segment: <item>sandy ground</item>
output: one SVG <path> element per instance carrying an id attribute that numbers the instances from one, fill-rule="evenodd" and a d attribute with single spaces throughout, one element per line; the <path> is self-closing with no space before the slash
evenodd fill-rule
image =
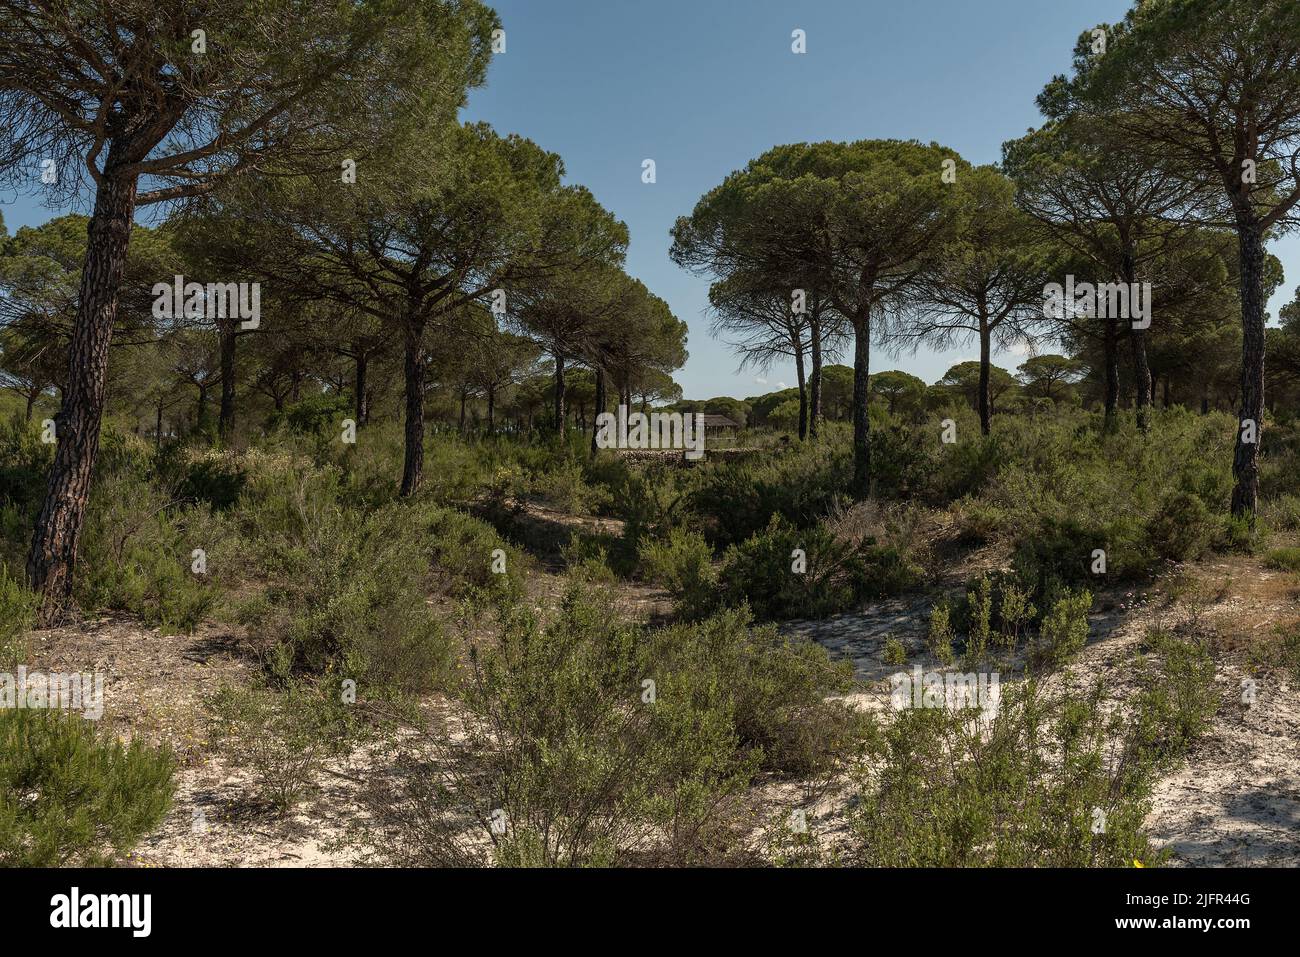
<path id="1" fill-rule="evenodd" d="M 1100 596 L 1100 612 L 1090 616 L 1090 638 L 1077 663 L 1080 673 L 1104 676 L 1119 698 L 1132 686 L 1130 662 L 1151 626 L 1184 626 L 1211 638 L 1224 705 L 1180 769 L 1157 783 L 1148 823 L 1157 846 L 1171 848 L 1173 866 L 1300 866 L 1300 692 L 1286 673 L 1255 667 L 1252 655 L 1282 627 L 1300 628 L 1300 577 L 1264 568 L 1257 559 L 1233 556 L 1186 569 L 1144 594 L 1122 593 Z M 897 638 L 908 650 L 908 667 L 943 670 L 924 650 L 930 600 L 884 602 L 861 612 L 824 620 L 786 623 L 784 630 L 819 641 L 836 657 L 852 659 L 857 677 L 867 683 L 868 693 L 856 696 L 859 707 L 885 708 L 888 676 L 900 669 L 881 660 L 886 639 Z M 1242 681 L 1254 681 L 1254 703 L 1242 701 Z M 775 796 L 795 807 L 800 799 L 790 788 Z M 834 819 L 837 809 L 823 802 L 816 813 Z"/>
<path id="2" fill-rule="evenodd" d="M 1259 670 L 1251 652 L 1280 626 L 1300 626 L 1300 578 L 1264 569 L 1256 559 L 1234 557 L 1199 566 L 1183 577 L 1202 598 L 1172 598 L 1157 585 L 1151 595 L 1105 595 L 1079 666 L 1087 673 L 1110 674 L 1117 688 L 1125 686 L 1128 660 L 1150 625 L 1196 617 L 1198 630 L 1211 633 L 1226 703 L 1184 767 L 1158 783 L 1149 824 L 1158 843 L 1171 848 L 1175 866 L 1300 865 L 1300 702 L 1286 675 Z M 172 747 L 178 765 L 175 805 L 157 832 L 141 843 L 127 863 L 139 866 L 327 866 L 357 863 L 357 852 L 334 843 L 360 811 L 357 796 L 369 770 L 366 752 L 327 767 L 315 790 L 287 819 L 256 803 L 248 774 L 228 766 L 208 739 L 203 699 L 224 684 L 241 685 L 253 680 L 258 665 L 239 633 L 209 627 L 192 636 L 165 636 L 130 621 L 107 619 L 72 628 L 32 633 L 33 667 L 48 671 L 101 671 L 106 677 L 103 725 L 124 738 L 139 736 Z M 924 632 L 930 602 L 889 602 L 820 622 L 790 622 L 785 629 L 823 643 L 835 657 L 850 659 L 869 689 L 863 699 L 883 700 L 880 683 L 897 669 L 880 660 L 885 640 L 894 635 L 909 649 L 909 663 L 925 665 Z M 615 598 L 627 613 L 656 618 L 665 608 L 664 597 L 651 589 L 625 589 Z M 795 809 L 810 798 L 799 784 L 765 788 L 761 797 Z M 546 573 L 533 599 L 543 605 L 557 594 L 559 578 Z M 1256 681 L 1254 705 L 1242 703 L 1240 687 L 1245 677 Z"/>

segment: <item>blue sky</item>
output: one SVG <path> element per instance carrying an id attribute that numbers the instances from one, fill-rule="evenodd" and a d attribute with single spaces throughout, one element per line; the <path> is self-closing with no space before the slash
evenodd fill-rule
<path id="1" fill-rule="evenodd" d="M 1098 22 L 1119 20 L 1129 0 L 729 0 L 494 0 L 506 31 L 507 50 L 495 58 L 486 88 L 473 92 L 467 116 L 528 137 L 564 157 L 570 179 L 584 184 L 631 229 L 628 268 L 690 324 L 689 361 L 676 375 L 687 397 L 753 396 L 794 382 L 792 366 L 741 375 L 727 346 L 711 337 L 705 315 L 708 281 L 683 272 L 668 259 L 669 229 L 677 216 L 688 213 L 701 195 L 750 159 L 779 142 L 908 137 L 953 147 L 974 164 L 997 161 L 1002 143 L 1040 122 L 1033 99 L 1051 75 L 1067 70 L 1075 37 Z M 874 369 L 903 368 L 932 382 L 973 350 L 890 358 L 877 351 Z M 10 229 L 37 224 L 54 215 L 31 198 L 0 195 L 0 208 Z M 1273 246 L 1289 275 L 1271 308 L 1288 301 L 1300 277 L 1300 240 L 1292 236 Z M 807 54 L 791 53 L 791 31 L 806 31 Z M 657 183 L 641 183 L 642 160 L 656 161 Z M 1005 355 L 999 362 L 1013 368 L 1021 358 Z"/>
<path id="2" fill-rule="evenodd" d="M 689 361 L 675 376 L 689 398 L 756 395 L 795 381 L 792 365 L 757 374 L 736 374 L 736 359 L 707 329 L 707 280 L 688 275 L 668 260 L 669 230 L 676 216 L 689 213 L 700 196 L 750 159 L 780 142 L 910 137 L 953 147 L 974 164 L 998 161 L 1002 142 L 1041 122 L 1033 100 L 1052 75 L 1067 71 L 1076 37 L 1098 23 L 1119 21 L 1130 5 L 1126 0 L 706 0 L 496 0 L 508 46 L 492 65 L 488 85 L 471 96 L 470 115 L 527 136 L 564 157 L 571 179 L 586 185 L 631 228 L 628 268 L 690 324 Z M 953 364 L 978 354 L 969 349 L 892 358 L 876 352 L 874 368 L 901 368 L 934 382 Z M 1289 300 L 1300 275 L 1300 240 L 1290 237 L 1274 246 L 1289 276 L 1272 309 Z M 791 31 L 806 31 L 807 54 L 791 53 Z M 657 183 L 641 183 L 641 162 L 656 160 Z M 1004 355 L 999 363 L 1013 368 L 1023 359 Z"/>

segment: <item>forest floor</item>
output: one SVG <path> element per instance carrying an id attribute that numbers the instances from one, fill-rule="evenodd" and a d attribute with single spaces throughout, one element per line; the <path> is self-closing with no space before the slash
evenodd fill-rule
<path id="1" fill-rule="evenodd" d="M 1180 769 L 1158 781 L 1148 824 L 1158 846 L 1171 848 L 1173 866 L 1300 865 L 1300 696 L 1284 674 L 1256 667 L 1256 652 L 1278 628 L 1300 626 L 1300 576 L 1266 569 L 1257 557 L 1231 555 L 1174 570 L 1144 592 L 1100 595 L 1088 643 L 1078 662 L 1082 673 L 1101 676 L 1118 692 L 1132 685 L 1131 660 L 1151 627 L 1181 625 L 1211 638 L 1224 705 Z M 243 686 L 253 682 L 259 669 L 253 647 L 237 629 L 208 625 L 195 634 L 165 636 L 134 621 L 110 618 L 32 634 L 32 668 L 48 672 L 97 671 L 105 674 L 103 725 L 122 737 L 169 744 L 178 762 L 174 806 L 158 830 L 139 844 L 125 864 L 137 866 L 328 866 L 358 863 L 359 851 L 338 840 L 362 811 L 358 795 L 377 758 L 364 747 L 345 761 L 329 763 L 309 796 L 285 818 L 254 800 L 248 771 L 233 766 L 208 737 L 205 698 L 223 685 Z M 882 661 L 885 640 L 895 636 L 908 650 L 908 665 L 940 670 L 925 652 L 925 629 L 935 592 L 923 598 L 884 602 L 822 621 L 785 623 L 782 630 L 821 642 L 835 658 L 851 660 L 866 689 L 859 697 L 872 708 L 884 702 L 888 676 L 899 669 Z M 606 587 L 626 615 L 642 620 L 661 619 L 671 604 L 653 588 L 620 582 Z M 530 598 L 540 609 L 553 604 L 563 589 L 563 578 L 544 559 L 531 577 Z M 808 799 L 798 785 L 764 785 L 762 799 L 793 807 Z M 832 831 L 842 806 L 813 809 Z M 1241 682 L 1249 676 L 1256 681 L 1254 704 L 1242 702 Z M 557 514 L 536 514 L 538 522 L 572 525 Z M 616 532 L 591 518 L 594 530 Z M 951 574 L 945 583 L 964 581 L 962 574 Z"/>

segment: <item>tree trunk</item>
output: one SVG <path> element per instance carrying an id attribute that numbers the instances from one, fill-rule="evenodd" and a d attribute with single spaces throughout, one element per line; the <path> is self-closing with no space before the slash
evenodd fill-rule
<path id="1" fill-rule="evenodd" d="M 156 410 L 155 433 L 155 449 L 161 448 L 163 421 L 163 415 L 164 409 L 161 395 Z"/>
<path id="2" fill-rule="evenodd" d="M 425 368 L 423 346 L 423 323 L 408 318 L 405 330 L 405 419 L 404 440 L 405 448 L 403 474 L 400 493 L 404 497 L 414 495 L 421 486 L 424 454 L 424 400 Z"/>
<path id="3" fill-rule="evenodd" d="M 38 393 L 34 391 L 26 396 L 25 418 L 25 422 L 30 423 L 32 419 L 34 406 Z"/>
<path id="4" fill-rule="evenodd" d="M 37 518 L 27 564 L 29 586 L 42 594 L 37 619 L 39 627 L 50 627 L 66 617 L 70 601 L 76 557 L 99 440 L 110 345 L 133 222 L 136 194 L 136 178 L 116 179 L 106 174 L 98 186 L 93 213 L 88 225 L 88 239 L 78 297 L 78 308 L 69 351 L 69 375 L 61 409 L 55 417 L 57 446 L 43 503 Z M 111 152 L 105 169 L 113 169 Z"/>
<path id="5" fill-rule="evenodd" d="M 598 452 L 597 435 L 599 431 L 599 416 L 604 412 L 607 401 L 606 390 L 606 379 L 604 369 L 598 365 L 595 370 L 595 412 L 590 447 L 590 453 L 593 458 Z"/>
<path id="6" fill-rule="evenodd" d="M 1238 220 L 1241 306 L 1242 311 L 1243 341 L 1239 422 L 1233 469 L 1236 480 L 1231 506 L 1233 516 L 1253 519 L 1257 507 L 1259 459 L 1263 428 L 1265 354 L 1265 317 L 1264 276 L 1265 250 L 1259 225 L 1252 216 L 1243 213 Z"/>
<path id="7" fill-rule="evenodd" d="M 237 319 L 218 320 L 221 376 L 221 393 L 218 428 L 218 435 L 223 443 L 228 443 L 233 434 L 235 418 L 235 381 L 236 329 Z"/>
<path id="8" fill-rule="evenodd" d="M 564 356 L 557 352 L 554 357 L 555 369 L 554 425 L 557 435 L 563 435 L 565 430 L 565 371 Z"/>
<path id="9" fill-rule="evenodd" d="M 808 425 L 809 407 L 807 391 L 803 344 L 799 336 L 793 336 L 792 341 L 796 366 L 796 371 L 799 394 L 799 421 L 798 432 L 800 441 L 806 441 L 808 434 Z"/>
<path id="10" fill-rule="evenodd" d="M 358 351 L 355 363 L 354 399 L 355 405 L 355 420 L 358 426 L 363 425 L 368 421 L 369 409 L 367 399 L 367 387 L 368 359 L 364 351 Z"/>
<path id="11" fill-rule="evenodd" d="M 990 393 L 991 361 L 991 339 L 989 329 L 981 321 L 980 342 L 980 356 L 978 407 L 982 435 L 989 436 L 991 429 L 991 397 Z"/>
<path id="12" fill-rule="evenodd" d="M 1132 327 L 1132 317 L 1130 312 L 1130 330 L 1134 378 L 1136 422 L 1140 430 L 1145 431 L 1149 428 L 1148 409 L 1152 402 L 1153 386 L 1146 345 L 1146 330 Z M 1123 265 L 1123 280 L 1131 291 L 1136 281 L 1136 270 L 1131 253 L 1125 253 Z"/>
<path id="13" fill-rule="evenodd" d="M 816 439 L 818 435 L 821 409 L 822 364 L 821 333 L 820 319 L 817 315 L 818 310 L 814 309 L 810 323 L 811 353 L 812 364 L 810 385 L 809 434 L 812 439 Z"/>
<path id="14" fill-rule="evenodd" d="M 464 436 L 466 429 L 466 418 L 468 389 L 462 386 L 459 392 L 459 405 L 458 432 Z"/>
<path id="15" fill-rule="evenodd" d="M 870 316 L 868 308 L 865 314 L 853 320 L 855 339 L 853 400 L 853 466 L 852 493 L 859 499 L 866 499 L 870 492 L 870 443 L 868 405 L 870 345 Z"/>
<path id="16" fill-rule="evenodd" d="M 487 431 L 490 436 L 495 433 L 495 401 L 496 387 L 493 385 L 489 385 L 486 390 L 487 408 Z"/>
<path id="17" fill-rule="evenodd" d="M 1104 398 L 1104 413 L 1105 429 L 1114 428 L 1120 388 L 1119 381 L 1119 373 L 1117 324 L 1114 316 L 1107 316 L 1104 320 L 1105 325 L 1103 340 L 1105 371 Z"/>

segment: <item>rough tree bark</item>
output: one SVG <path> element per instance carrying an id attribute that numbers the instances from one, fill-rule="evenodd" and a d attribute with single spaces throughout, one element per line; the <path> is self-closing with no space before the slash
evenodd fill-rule
<path id="1" fill-rule="evenodd" d="M 405 447 L 403 473 L 400 493 L 404 498 L 417 492 L 422 482 L 424 451 L 424 410 L 425 368 L 423 338 L 423 323 L 409 317 L 405 325 L 404 345 L 405 385 Z"/>
<path id="2" fill-rule="evenodd" d="M 985 323 L 981 321 L 981 328 L 979 336 L 980 344 L 980 361 L 978 391 L 978 408 L 982 435 L 989 436 L 991 429 L 991 409 L 992 405 L 990 391 L 991 367 L 991 335 Z"/>
<path id="3" fill-rule="evenodd" d="M 223 443 L 228 443 L 233 435 L 235 420 L 235 375 L 237 328 L 239 320 L 235 318 L 216 319 L 219 341 L 221 378 L 221 392 L 218 427 L 218 434 Z"/>
<path id="4" fill-rule="evenodd" d="M 563 354 L 557 351 L 554 356 L 555 368 L 554 429 L 557 435 L 563 435 L 565 426 L 565 417 L 566 413 L 565 404 L 566 393 L 565 374 L 565 360 Z"/>
<path id="5" fill-rule="evenodd" d="M 855 316 L 853 322 L 855 343 L 853 401 L 853 455 L 854 467 L 852 483 L 852 491 L 856 498 L 865 499 L 870 495 L 870 432 L 868 410 L 870 342 L 869 306 L 861 315 Z"/>
<path id="6" fill-rule="evenodd" d="M 368 358 L 364 351 L 358 350 L 355 361 L 354 401 L 355 409 L 355 420 L 358 426 L 366 424 L 369 412 L 367 388 Z"/>
<path id="7" fill-rule="evenodd" d="M 792 342 L 796 366 L 796 371 L 799 396 L 799 420 L 798 433 L 800 441 L 806 441 L 808 436 L 809 404 L 808 399 L 803 345 L 799 336 L 792 336 Z"/>
<path id="8" fill-rule="evenodd" d="M 598 452 L 597 442 L 597 434 L 599 430 L 599 417 L 604 410 L 607 402 L 606 387 L 606 376 L 603 368 L 597 365 L 595 371 L 595 415 L 593 419 L 593 427 L 591 435 L 590 453 L 593 458 Z"/>
<path id="9" fill-rule="evenodd" d="M 116 178 L 106 172 L 99 183 L 93 212 L 88 225 L 88 239 L 79 292 L 78 311 L 69 350 L 69 377 L 61 408 L 55 419 L 57 446 L 44 501 L 37 519 L 27 563 L 28 585 L 42 594 L 37 625 L 48 628 L 65 618 L 70 603 L 73 574 L 94 463 L 98 450 L 110 344 L 117 311 L 117 292 L 124 274 L 138 188 L 135 177 Z M 113 170 L 114 158 L 110 155 L 105 170 Z"/>
<path id="10" fill-rule="evenodd" d="M 815 309 L 810 317 L 811 363 L 809 425 L 809 434 L 812 439 L 816 439 L 818 435 L 821 411 L 822 363 L 821 332 L 820 320 Z"/>
<path id="11" fill-rule="evenodd" d="M 1110 429 L 1115 427 L 1120 387 L 1118 349 L 1118 333 L 1116 317 L 1108 315 L 1104 320 L 1105 324 L 1103 343 L 1105 370 L 1104 397 L 1104 418 L 1105 428 Z"/>
<path id="12" fill-rule="evenodd" d="M 1238 229 L 1243 340 L 1239 422 L 1233 467 L 1236 483 L 1232 495 L 1231 508 L 1233 516 L 1253 518 L 1257 507 L 1258 491 L 1259 457 L 1263 427 L 1265 352 L 1265 303 L 1263 294 L 1265 251 L 1261 228 L 1252 215 L 1245 213 L 1239 215 Z"/>

